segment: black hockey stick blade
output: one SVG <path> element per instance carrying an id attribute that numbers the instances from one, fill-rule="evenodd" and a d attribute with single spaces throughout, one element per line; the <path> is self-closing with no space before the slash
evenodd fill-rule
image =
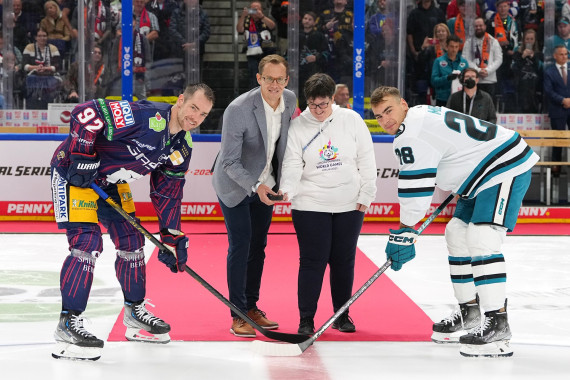
<path id="1" fill-rule="evenodd" d="M 260 341 L 256 340 L 252 342 L 252 349 L 256 352 L 268 356 L 296 356 L 300 355 L 318 339 L 330 325 L 354 303 L 372 284 L 379 277 L 391 266 L 392 261 L 389 258 L 360 289 L 322 326 L 315 332 L 315 334 L 305 341 L 297 344 L 288 344 Z M 453 199 L 455 195 L 452 192 L 437 208 L 418 229 L 418 235 L 430 224 Z"/>
<path id="2" fill-rule="evenodd" d="M 262 327 L 255 322 L 244 313 L 236 306 L 188 266 L 186 264 L 185 271 L 233 311 L 253 327 L 266 337 L 271 339 L 289 343 L 296 344 L 306 341 L 311 336 L 296 334 L 284 333 L 268 330 Z M 91 187 L 96 193 L 121 215 L 134 227 L 153 243 L 157 247 L 162 250 L 172 250 L 172 248 L 165 245 L 157 239 L 148 231 L 140 225 L 138 221 L 128 213 L 97 185 L 93 183 Z"/>

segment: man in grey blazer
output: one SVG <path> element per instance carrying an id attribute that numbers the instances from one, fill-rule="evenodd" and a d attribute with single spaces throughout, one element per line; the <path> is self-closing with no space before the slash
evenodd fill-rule
<path id="1" fill-rule="evenodd" d="M 287 142 L 288 130 L 291 118 L 296 108 L 296 98 L 294 93 L 285 89 L 288 82 L 288 65 L 284 58 L 278 55 L 268 55 L 260 61 L 257 80 L 260 86 L 241 95 L 230 104 L 225 111 L 223 117 L 221 148 L 214 167 L 213 184 L 223 213 L 228 235 L 227 277 L 230 301 L 257 323 L 267 329 L 278 329 L 278 323 L 267 319 L 264 312 L 257 307 L 267 241 L 267 235 L 271 221 L 274 201 L 269 199 L 267 195 L 278 195 L 274 190 L 279 188 L 280 171 Z M 232 312 L 232 325 L 230 332 L 239 337 L 256 337 L 255 331 L 252 326 Z"/>

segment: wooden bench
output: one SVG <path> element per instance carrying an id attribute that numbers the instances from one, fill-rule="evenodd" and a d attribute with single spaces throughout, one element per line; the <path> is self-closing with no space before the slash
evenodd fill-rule
<path id="1" fill-rule="evenodd" d="M 564 130 L 522 130 L 518 132 L 525 140 L 528 145 L 534 147 L 540 147 L 538 154 L 540 155 L 540 161 L 536 163 L 536 166 L 545 167 L 546 169 L 546 205 L 550 205 L 551 201 L 552 175 L 551 170 L 553 166 L 570 166 L 570 162 L 566 161 L 567 162 L 546 161 L 544 157 L 544 148 L 550 148 L 555 147 L 566 148 L 570 148 L 570 131 Z"/>

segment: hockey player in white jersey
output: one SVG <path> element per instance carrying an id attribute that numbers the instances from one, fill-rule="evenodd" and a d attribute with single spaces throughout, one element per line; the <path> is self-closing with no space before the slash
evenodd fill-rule
<path id="1" fill-rule="evenodd" d="M 398 194 L 400 206 L 400 229 L 391 231 L 386 249 L 387 257 L 392 260 L 392 269 L 399 270 L 403 264 L 415 257 L 415 243 L 417 236 L 414 226 L 423 218 L 431 203 L 435 187 L 457 194 L 458 200 L 454 215 L 446 227 L 445 236 L 448 249 L 451 280 L 460 309 L 451 316 L 434 325 L 432 339 L 437 342 L 460 342 L 460 354 L 467 356 L 511 356 L 513 352 L 509 345 L 511 334 L 507 318 L 506 281 L 506 269 L 501 247 L 507 232 L 515 227 L 519 210 L 531 180 L 531 169 L 539 158 L 515 131 L 442 107 L 422 105 L 410 108 L 395 87 L 378 87 L 371 96 L 371 108 L 379 125 L 390 134 L 395 136 L 393 146 L 399 165 Z"/>

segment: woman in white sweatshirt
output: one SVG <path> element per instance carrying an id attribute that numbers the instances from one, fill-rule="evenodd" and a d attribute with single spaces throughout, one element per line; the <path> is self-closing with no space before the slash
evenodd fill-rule
<path id="1" fill-rule="evenodd" d="M 335 90 L 335 83 L 329 75 L 318 73 L 310 77 L 305 84 L 304 89 L 308 107 L 302 114 L 291 122 L 282 170 L 280 193 L 284 194 L 284 200 L 290 200 L 292 205 L 292 217 L 297 236 L 300 253 L 300 264 L 298 278 L 298 303 L 300 314 L 299 334 L 314 334 L 314 320 L 326 266 L 330 265 L 330 281 L 332 301 L 335 312 L 351 297 L 354 275 L 354 265 L 357 241 L 362 225 L 365 212 L 375 198 L 376 190 L 376 167 L 372 139 L 361 116 L 352 110 L 339 107 L 333 104 L 332 98 Z M 342 332 L 355 332 L 355 326 L 347 311 L 334 322 L 332 327 Z"/>

